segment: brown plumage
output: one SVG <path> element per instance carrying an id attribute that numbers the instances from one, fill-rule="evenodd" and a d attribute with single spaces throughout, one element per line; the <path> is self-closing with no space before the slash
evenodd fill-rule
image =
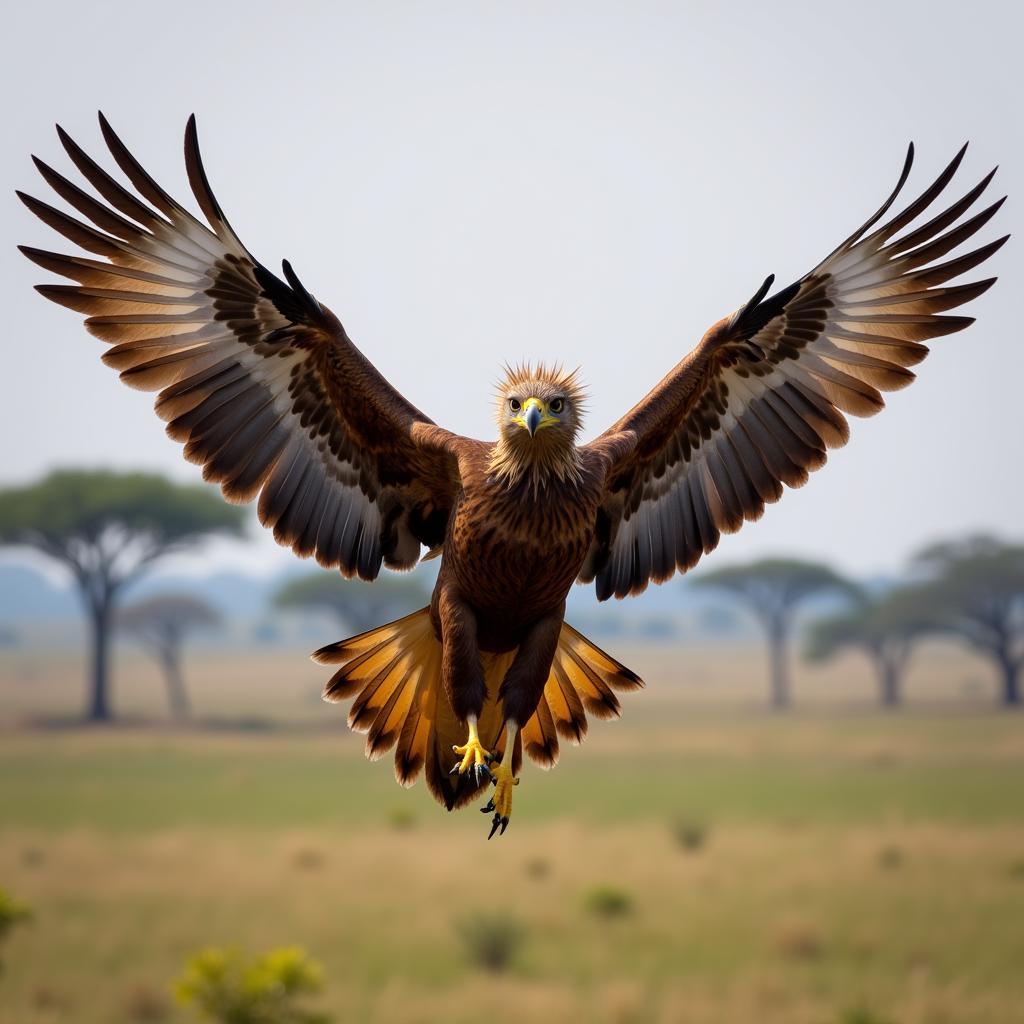
<path id="1" fill-rule="evenodd" d="M 425 768 L 430 789 L 449 809 L 470 799 L 486 782 L 484 770 L 451 775 L 453 745 L 463 744 L 466 761 L 511 750 L 496 774 L 494 829 L 505 825 L 522 749 L 545 766 L 556 763 L 560 738 L 582 741 L 589 713 L 608 718 L 620 709 L 614 692 L 642 686 L 638 678 L 563 622 L 566 595 L 575 580 L 595 581 L 599 599 L 626 596 L 693 566 L 702 555 L 825 462 L 827 450 L 848 440 L 847 415 L 872 415 L 882 407 L 881 392 L 905 386 L 928 351 L 921 342 L 966 328 L 971 318 L 942 315 L 983 293 L 995 279 L 949 285 L 997 251 L 1005 236 L 959 256 L 944 258 L 988 223 L 1002 200 L 964 219 L 993 176 L 909 231 L 954 177 L 963 149 L 924 194 L 879 228 L 912 168 L 912 146 L 895 191 L 877 213 L 804 278 L 768 297 L 771 277 L 740 310 L 719 322 L 642 402 L 590 444 L 578 445 L 584 400 L 575 374 L 541 366 L 509 368 L 498 390 L 498 441 L 489 443 L 458 436 L 434 424 L 387 383 L 350 340 L 338 319 L 306 290 L 285 261 L 282 281 L 245 250 L 211 191 L 199 156 L 194 117 L 185 131 L 185 168 L 206 225 L 190 214 L 149 177 L 101 116 L 102 135 L 133 190 L 116 181 L 58 128 L 65 151 L 96 195 L 88 193 L 38 159 L 36 165 L 52 189 L 90 224 L 19 192 L 20 197 L 44 222 L 98 259 L 22 247 L 29 259 L 76 284 L 38 286 L 45 297 L 87 315 L 86 328 L 111 346 L 103 357 L 131 386 L 159 392 L 156 408 L 174 438 L 232 502 L 258 499 L 258 515 L 280 542 L 346 574 L 373 580 L 382 568 L 411 569 L 425 547 L 443 557 L 430 608 L 317 652 L 316 659 L 338 667 L 324 694 L 329 700 L 353 699 L 349 725 L 366 732 L 369 757 L 395 749 L 396 775 L 407 785 Z"/>
<path id="2" fill-rule="evenodd" d="M 1005 243 L 1007 235 L 945 262 L 937 262 L 984 227 L 1002 204 L 1002 198 L 960 224 L 956 224 L 991 182 L 994 171 L 957 201 L 902 237 L 895 237 L 930 207 L 956 173 L 967 146 L 962 148 L 933 184 L 901 213 L 870 233 L 895 201 L 909 175 L 914 153 L 911 145 L 898 184 L 881 208 L 808 275 L 766 299 L 772 277 L 743 308 L 712 327 L 696 348 L 675 367 L 645 399 L 601 436 L 597 443 L 626 434 L 635 436 L 635 445 L 616 464 L 600 508 L 593 544 L 580 578 L 596 582 L 598 599 L 640 593 L 651 580 L 659 582 L 690 568 L 715 547 L 722 533 L 736 532 L 745 520 L 756 520 L 783 492 L 783 485 L 798 487 L 825 462 L 827 449 L 844 445 L 850 434 L 845 414 L 870 417 L 884 407 L 880 392 L 903 388 L 915 378 L 910 369 L 928 354 L 922 341 L 963 330 L 974 318 L 939 315 L 986 292 L 996 278 L 946 288 L 946 283 L 982 263 Z"/>

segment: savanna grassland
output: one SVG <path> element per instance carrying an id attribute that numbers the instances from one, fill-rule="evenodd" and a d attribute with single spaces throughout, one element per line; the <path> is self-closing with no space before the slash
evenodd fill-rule
<path id="1" fill-rule="evenodd" d="M 992 690 L 986 667 L 950 648 L 924 651 L 909 680 L 907 711 L 876 712 L 867 668 L 852 657 L 823 670 L 799 670 L 794 714 L 776 717 L 760 710 L 761 664 L 757 652 L 616 651 L 649 679 L 648 691 L 627 697 L 620 723 L 594 723 L 584 749 L 565 748 L 556 772 L 526 768 L 507 835 L 487 844 L 485 819 L 472 808 L 450 817 L 429 800 L 421 783 L 407 792 L 395 786 L 388 762 L 368 764 L 337 710 L 316 700 L 323 671 L 294 654 L 196 655 L 191 679 L 199 725 L 179 728 L 163 722 L 158 681 L 147 664 L 130 655 L 119 663 L 116 703 L 129 722 L 109 729 L 84 729 L 69 723 L 81 697 L 78 666 L 71 656 L 6 652 L 0 664 L 0 885 L 31 905 L 35 919 L 0 946 L 0 1020 L 5 1024 L 194 1021 L 168 992 L 187 955 L 202 946 L 236 944 L 253 951 L 298 944 L 323 965 L 326 985 L 318 1005 L 337 1022 L 675 1022 L 695 1024 L 1011 1024 L 1024 1021 L 1024 717 L 990 711 Z M 522 927 L 522 939 L 503 972 L 478 967 L 461 937 L 470 922 L 496 917 Z"/>

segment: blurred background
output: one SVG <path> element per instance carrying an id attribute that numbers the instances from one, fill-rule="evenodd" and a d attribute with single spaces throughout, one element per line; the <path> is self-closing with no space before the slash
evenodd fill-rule
<path id="1" fill-rule="evenodd" d="M 146 395 L 123 388 L 75 317 L 32 292 L 43 276 L 13 246 L 62 247 L 11 195 L 19 187 L 49 199 L 28 158 L 32 152 L 63 170 L 54 120 L 103 162 L 94 112 L 101 107 L 147 169 L 175 196 L 188 196 L 179 133 L 195 110 L 212 185 L 242 239 L 265 264 L 286 256 L 391 382 L 441 424 L 489 438 L 492 384 L 503 361 L 546 358 L 580 366 L 591 390 L 588 437 L 616 419 L 771 271 L 784 283 L 806 272 L 874 210 L 892 186 L 911 138 L 919 155 L 907 194 L 922 190 L 968 138 L 957 196 L 999 162 L 995 189 L 1012 197 L 983 240 L 1014 230 L 1024 187 L 1018 4 L 750 4 L 519 5 L 514 13 L 473 5 L 217 3 L 53 5 L 7 13 L 13 51 L 0 70 L 9 103 L 0 161 L 7 338 L 0 416 L 0 1023 L 220 1021 L 247 1024 L 517 1020 L 771 1024 L 1007 1024 L 1024 1020 L 1024 548 L 1018 244 L 1013 240 L 990 264 L 1003 280 L 969 309 L 977 325 L 936 343 L 915 387 L 895 395 L 811 481 L 723 544 L 692 573 L 619 604 L 574 590 L 567 619 L 648 681 L 548 774 L 527 764 L 509 833 L 485 846 L 486 821 L 472 809 L 448 816 L 419 784 L 400 790 L 389 762 L 369 763 L 341 708 L 320 702 L 325 675 L 308 652 L 428 603 L 434 564 L 369 585 L 342 580 L 277 548 L 248 508 L 228 508 L 167 439 Z"/>

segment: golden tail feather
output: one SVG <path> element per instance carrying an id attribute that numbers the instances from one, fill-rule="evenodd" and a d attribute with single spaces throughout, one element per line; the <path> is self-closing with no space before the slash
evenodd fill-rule
<path id="1" fill-rule="evenodd" d="M 424 768 L 428 787 L 436 799 L 450 810 L 471 801 L 482 789 L 470 775 L 449 775 L 455 760 L 451 747 L 465 742 L 466 728 L 453 713 L 441 682 L 441 646 L 432 625 L 428 607 L 403 618 L 314 652 L 315 662 L 340 666 L 325 686 L 324 699 L 335 703 L 354 697 L 347 721 L 353 730 L 367 733 L 366 754 L 376 760 L 395 747 L 395 773 L 400 785 L 411 786 Z M 578 745 L 587 733 L 587 711 L 602 719 L 619 715 L 619 703 L 612 690 L 630 690 L 643 686 L 641 679 L 564 623 L 555 657 L 538 709 L 517 736 L 512 767 L 518 774 L 523 749 L 540 765 L 551 768 L 559 758 L 559 735 Z M 481 654 L 488 694 L 478 725 L 481 742 L 491 753 L 504 755 L 504 724 L 497 694 L 516 652 Z"/>
<path id="2" fill-rule="evenodd" d="M 567 623 L 563 623 L 558 645 L 538 708 L 521 732 L 522 741 L 530 758 L 545 768 L 553 767 L 559 759 L 559 735 L 575 745 L 582 743 L 588 728 L 587 711 L 601 719 L 616 718 L 620 713 L 620 706 L 614 691 L 629 691 L 644 687 L 640 677 L 599 648 Z"/>

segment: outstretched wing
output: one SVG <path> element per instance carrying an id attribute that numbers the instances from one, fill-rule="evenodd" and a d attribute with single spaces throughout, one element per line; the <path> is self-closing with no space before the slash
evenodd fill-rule
<path id="1" fill-rule="evenodd" d="M 134 194 L 113 179 L 58 127 L 59 136 L 70 159 L 102 199 L 95 198 L 36 158 L 36 166 L 53 190 L 92 223 L 93 227 L 23 193 L 18 196 L 43 221 L 100 260 L 21 247 L 33 262 L 78 284 L 38 286 L 45 297 L 88 315 L 87 330 L 113 346 L 102 357 L 130 386 L 160 392 L 155 406 L 172 438 L 183 443 L 186 458 L 203 466 L 204 478 L 219 483 L 227 499 L 240 503 L 259 495 L 258 516 L 281 543 L 347 575 L 375 578 L 382 564 L 405 569 L 416 563 L 422 545 L 439 545 L 459 486 L 456 462 L 443 448 L 445 433 L 395 391 L 351 342 L 337 318 L 308 293 L 285 261 L 284 282 L 260 264 L 238 240 L 211 191 L 200 159 L 194 116 L 189 120 L 185 137 L 185 160 L 192 189 L 209 227 L 180 206 L 143 169 L 100 115 L 106 145 L 135 190 Z"/>
<path id="2" fill-rule="evenodd" d="M 988 185 L 994 170 L 967 194 L 921 226 L 895 238 L 933 203 L 954 175 L 964 155 L 965 146 L 930 187 L 901 213 L 869 234 L 893 203 L 910 173 L 913 145 L 896 188 L 877 213 L 808 275 L 767 299 L 772 277 L 740 311 L 712 327 L 697 347 L 640 403 L 592 444 L 618 453 L 598 515 L 594 541 L 580 579 L 596 581 L 598 599 L 627 596 L 690 568 L 717 544 L 722 533 L 734 532 L 783 495 L 783 485 L 800 486 L 826 459 L 827 449 L 845 444 L 849 432 L 845 414 L 868 417 L 884 407 L 880 392 L 904 387 L 915 378 L 910 369 L 928 354 L 922 341 L 964 329 L 974 318 L 940 315 L 986 292 L 996 278 L 947 287 L 947 283 L 980 264 L 1005 243 L 1007 236 L 945 262 L 937 262 L 985 226 L 1003 200 L 958 223 Z"/>

